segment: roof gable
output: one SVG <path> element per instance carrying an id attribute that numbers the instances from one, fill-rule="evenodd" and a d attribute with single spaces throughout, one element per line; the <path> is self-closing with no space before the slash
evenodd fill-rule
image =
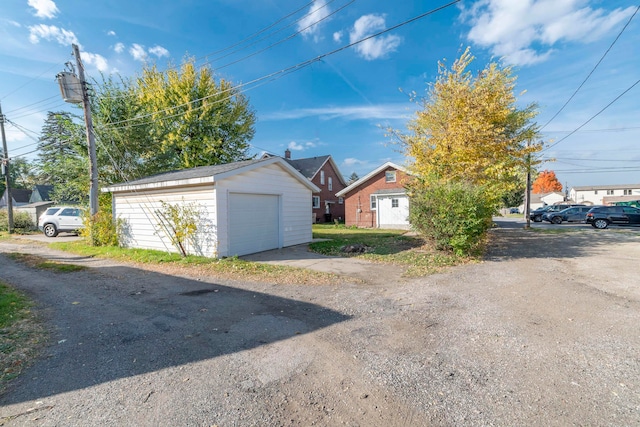
<path id="1" fill-rule="evenodd" d="M 398 165 L 392 162 L 387 162 L 382 165 L 369 173 L 337 193 L 336 192 L 336 196 L 341 197 L 345 195 L 350 192 L 356 188 L 364 185 L 368 181 L 376 175 L 386 169 L 391 168 L 398 170 L 410 175 L 409 171 L 405 168 Z"/>

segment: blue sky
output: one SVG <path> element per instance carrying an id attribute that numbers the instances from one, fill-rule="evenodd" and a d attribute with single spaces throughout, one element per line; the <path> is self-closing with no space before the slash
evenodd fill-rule
<path id="1" fill-rule="evenodd" d="M 449 3 L 446 1 L 318 0 L 186 0 L 181 2 L 158 0 L 76 2 L 71 0 L 4 0 L 0 24 L 0 103 L 9 122 L 6 129 L 10 157 L 22 155 L 33 159 L 36 140 L 48 111 L 74 108 L 61 100 L 55 76 L 71 60 L 71 43 L 79 43 L 88 76 L 98 77 L 101 72 L 135 76 L 147 61 L 164 70 L 170 62 L 179 63 L 187 55 L 197 58 L 199 66 L 207 61 L 218 76 L 243 85 L 258 118 L 251 152 L 283 154 L 288 147 L 294 158 L 331 154 L 347 179 L 355 171 L 360 177 L 387 161 L 403 164 L 406 160 L 385 134 L 384 127 L 404 129 L 417 108 L 406 96 L 412 90 L 422 95 L 436 76 L 438 60 L 453 61 L 467 45 L 476 57 L 474 68 L 482 68 L 491 59 L 515 66 L 520 104 L 539 103 L 538 124 L 545 125 L 561 108 L 590 73 L 588 80 L 560 113 L 542 130 L 549 147 L 542 156 L 552 160 L 540 168 L 554 170 L 564 186 L 640 183 L 640 75 L 640 12 L 629 22 L 639 5 L 627 0 L 495 0 L 461 1 L 404 25 L 399 25 Z M 395 29 L 347 49 L 342 47 L 397 25 Z M 277 73 L 318 57 L 306 66 L 291 72 Z M 598 114 L 626 90 L 625 94 Z"/>

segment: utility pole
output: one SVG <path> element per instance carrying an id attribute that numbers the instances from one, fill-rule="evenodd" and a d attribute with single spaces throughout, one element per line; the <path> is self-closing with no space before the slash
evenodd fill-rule
<path id="1" fill-rule="evenodd" d="M 526 162 L 527 162 L 526 166 L 527 170 L 526 181 L 525 200 L 524 213 L 526 221 L 525 229 L 530 229 L 530 208 L 531 186 L 531 155 L 532 154 L 528 153 Z M 527 142 L 527 147 L 530 147 L 531 141 L 530 138 Z"/>
<path id="2" fill-rule="evenodd" d="M 72 43 L 73 52 L 76 59 L 81 87 L 82 95 L 82 101 L 84 112 L 90 164 L 89 173 L 90 171 L 90 214 L 93 216 L 98 213 L 98 178 L 96 152 L 91 113 L 88 92 L 84 74 L 84 68 L 81 59 L 78 45 Z"/>
<path id="3" fill-rule="evenodd" d="M 13 233 L 13 228 L 14 224 L 13 217 L 13 206 L 10 185 L 9 163 L 9 159 L 6 139 L 4 127 L 5 117 L 2 113 L 2 109 L 0 104 L 0 131 L 2 139 L 3 146 L 3 150 L 2 169 L 4 175 L 7 198 L 8 228 L 8 232 L 9 234 Z"/>

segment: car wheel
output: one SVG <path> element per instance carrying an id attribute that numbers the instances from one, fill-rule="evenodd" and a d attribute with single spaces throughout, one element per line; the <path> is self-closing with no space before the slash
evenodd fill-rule
<path id="1" fill-rule="evenodd" d="M 43 227 L 43 231 L 46 236 L 52 238 L 57 236 L 58 235 L 58 231 L 55 225 L 53 224 L 47 224 Z"/>
<path id="2" fill-rule="evenodd" d="M 609 223 L 606 219 L 596 219 L 592 224 L 594 228 L 601 229 L 605 229 L 608 227 Z"/>
<path id="3" fill-rule="evenodd" d="M 556 216 L 552 218 L 552 223 L 556 224 L 560 224 L 562 223 L 562 219 L 563 218 Z"/>
<path id="4" fill-rule="evenodd" d="M 535 221 L 533 222 L 542 222 L 542 217 L 540 216 L 534 216 L 533 220 Z"/>

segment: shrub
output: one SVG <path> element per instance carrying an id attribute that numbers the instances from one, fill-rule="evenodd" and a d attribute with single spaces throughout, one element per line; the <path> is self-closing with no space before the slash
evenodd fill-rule
<path id="1" fill-rule="evenodd" d="M 484 188 L 458 182 L 436 183 L 420 188 L 413 188 L 411 194 L 410 219 L 413 227 L 426 238 L 434 242 L 437 249 L 453 251 L 457 255 L 468 255 L 481 244 L 492 223 L 492 216 L 495 211 L 495 206 L 489 197 L 485 193 Z"/>
<path id="2" fill-rule="evenodd" d="M 35 224 L 30 215 L 26 212 L 20 211 L 18 212 L 14 211 L 13 215 L 14 231 L 18 233 L 25 233 L 32 230 L 36 228 Z M 2 209 L 4 210 L 0 210 L 0 231 L 8 231 L 8 213 L 6 209 Z"/>
<path id="3" fill-rule="evenodd" d="M 97 214 L 92 216 L 86 211 L 83 221 L 85 228 L 80 230 L 80 234 L 87 242 L 91 246 L 118 246 L 117 225 L 113 219 L 112 212 L 111 193 L 104 193 L 99 196 L 99 209 Z"/>

